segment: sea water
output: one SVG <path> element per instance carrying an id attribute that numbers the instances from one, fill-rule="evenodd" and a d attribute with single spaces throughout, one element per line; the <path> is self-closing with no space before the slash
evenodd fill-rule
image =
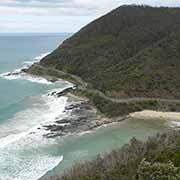
<path id="1" fill-rule="evenodd" d="M 20 69 L 28 66 L 44 57 L 53 50 L 65 39 L 71 35 L 69 34 L 1 34 L 0 37 L 0 165 L 0 179 L 5 180 L 36 180 L 49 170 L 55 167 L 58 163 L 62 161 L 63 157 L 62 155 L 55 157 L 49 153 L 51 145 L 53 146 L 54 142 L 43 137 L 44 130 L 41 126 L 54 122 L 56 117 L 63 115 L 63 111 L 66 104 L 67 98 L 63 97 L 57 98 L 48 95 L 50 92 L 58 89 L 60 91 L 72 85 L 71 84 L 63 81 L 56 83 L 52 83 L 42 78 L 23 74 L 24 75 L 19 74 Z M 9 75 L 9 72 L 13 72 L 17 74 Z"/>
<path id="2" fill-rule="evenodd" d="M 140 139 L 144 139 L 151 135 L 166 129 L 164 122 L 156 121 L 151 122 L 139 120 L 130 120 L 111 126 L 101 128 L 88 134 L 82 134 L 64 139 L 59 138 L 49 139 L 44 136 L 47 132 L 43 127 L 54 122 L 57 117 L 62 117 L 67 115 L 63 111 L 67 102 L 67 97 L 56 98 L 47 95 L 57 89 L 60 91 L 68 87 L 72 86 L 70 83 L 62 81 L 58 83 L 51 83 L 42 78 L 28 75 L 21 75 L 17 74 L 8 76 L 9 72 L 18 72 L 22 67 L 26 67 L 34 62 L 38 61 L 49 53 L 59 45 L 65 39 L 71 34 L 2 34 L 0 37 L 0 180 L 36 180 L 42 177 L 45 179 L 50 176 L 61 173 L 66 169 L 69 168 L 77 162 L 93 158 L 97 154 L 111 151 L 112 149 L 120 147 L 129 141 L 132 137 L 136 137 Z"/>

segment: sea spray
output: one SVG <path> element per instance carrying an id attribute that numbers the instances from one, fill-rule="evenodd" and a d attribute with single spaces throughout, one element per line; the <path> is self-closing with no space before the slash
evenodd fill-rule
<path id="1" fill-rule="evenodd" d="M 35 57 L 33 61 L 26 61 L 24 62 L 22 67 L 14 70 L 15 71 L 2 73 L 0 74 L 0 78 L 3 78 L 8 80 L 12 80 L 21 79 L 30 81 L 35 83 L 46 84 L 53 84 L 49 81 L 48 81 L 44 78 L 32 75 L 22 72 L 22 69 L 26 69 L 32 65 L 33 63 L 38 62 L 43 58 L 49 54 L 50 52 L 46 53 L 43 53 L 39 56 Z"/>
<path id="2" fill-rule="evenodd" d="M 0 138 L 1 143 L 0 146 L 0 155 L 1 153 L 0 163 L 4 165 L 0 167 L 0 179 L 7 180 L 17 179 L 18 180 L 36 180 L 42 176 L 48 171 L 52 169 L 57 165 L 63 160 L 63 155 L 55 157 L 48 155 L 46 151 L 44 153 L 44 148 L 51 148 L 55 142 L 54 140 L 47 139 L 44 135 L 49 132 L 42 127 L 48 125 L 55 122 L 57 117 L 63 117 L 64 110 L 66 105 L 67 99 L 66 97 L 58 97 L 51 95 L 53 91 L 54 92 L 59 92 L 66 88 L 65 86 L 64 88 L 60 89 L 57 88 L 50 91 L 45 95 L 41 95 L 38 105 L 38 101 L 34 102 L 35 108 L 25 110 L 22 112 L 20 112 L 13 117 L 13 119 L 9 120 L 6 124 L 0 125 L 1 130 L 0 137 L 7 133 L 10 135 Z M 32 158 L 28 159 L 30 158 L 23 159 L 27 154 Z M 5 168 L 9 168 L 8 173 L 5 170 Z M 67 85 L 68 88 L 71 85 Z M 4 132 L 7 130 L 9 132 Z M 23 164 L 23 167 L 20 165 Z"/>
<path id="3" fill-rule="evenodd" d="M 69 86 L 67 82 L 51 83 L 44 79 L 22 73 L 22 69 L 27 68 L 35 62 L 39 62 L 46 54 L 42 53 L 52 51 L 58 46 L 60 42 L 64 41 L 69 35 L 53 35 L 51 34 L 46 36 L 39 34 L 35 36 L 34 34 L 27 35 L 13 34 L 14 35 L 8 34 L 0 38 L 0 83 L 0 141 L 1 139 L 0 147 L 0 180 L 36 180 L 48 171 L 52 169 L 63 160 L 63 153 L 54 154 L 54 149 L 57 145 L 57 141 L 54 139 L 49 139 L 44 136 L 48 132 L 44 127 L 43 129 L 44 124 L 50 124 L 54 122 L 55 112 L 53 113 L 53 104 L 57 109 L 59 106 L 59 117 L 63 116 L 62 110 L 66 102 L 64 97 L 57 99 L 57 97 L 49 97 L 48 93 L 56 88 L 62 89 Z M 40 57 L 32 58 L 38 55 L 39 53 Z"/>

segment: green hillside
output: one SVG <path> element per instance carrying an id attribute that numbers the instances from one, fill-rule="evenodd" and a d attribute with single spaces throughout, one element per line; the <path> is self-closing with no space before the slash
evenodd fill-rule
<path id="1" fill-rule="evenodd" d="M 140 111 L 146 109 L 165 111 L 180 111 L 180 8 L 158 8 L 146 6 L 140 6 L 133 5 L 129 6 L 122 6 L 112 11 L 106 15 L 92 22 L 68 39 L 53 52 L 38 63 L 32 66 L 27 72 L 38 75 L 49 76 L 61 78 L 71 81 L 76 81 L 77 88 L 72 90 L 74 94 L 87 97 L 97 108 L 100 112 L 109 117 L 115 117 L 127 115 L 132 112 Z M 180 180 L 180 132 L 172 132 L 151 138 L 146 142 L 142 142 L 133 138 L 129 144 L 124 146 L 122 149 L 113 151 L 112 153 L 97 157 L 94 161 L 84 163 L 75 166 L 63 175 L 58 177 L 52 177 L 51 180 L 154 180 Z"/>
<path id="2" fill-rule="evenodd" d="M 147 6 L 122 6 L 89 24 L 78 32 L 68 39 L 52 53 L 43 59 L 40 64 L 45 67 L 51 67 L 73 74 L 80 76 L 85 81 L 91 84 L 92 87 L 105 93 L 106 95 L 117 98 L 132 97 L 175 98 L 180 98 L 180 78 L 179 74 L 180 70 L 180 9 L 176 8 L 155 8 Z"/>

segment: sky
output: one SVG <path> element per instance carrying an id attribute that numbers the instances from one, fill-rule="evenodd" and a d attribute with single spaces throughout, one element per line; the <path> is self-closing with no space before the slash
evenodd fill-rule
<path id="1" fill-rule="evenodd" d="M 0 0 L 0 33 L 5 32 L 3 33 L 27 32 L 69 32 L 73 33 L 77 31 L 88 23 L 115 8 L 121 5 L 128 4 L 144 4 L 154 6 L 159 6 L 180 7 L 180 0 Z"/>

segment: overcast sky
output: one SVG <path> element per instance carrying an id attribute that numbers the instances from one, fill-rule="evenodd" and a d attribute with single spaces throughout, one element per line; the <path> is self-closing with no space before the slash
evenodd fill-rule
<path id="1" fill-rule="evenodd" d="M 0 32 L 75 32 L 83 26 L 98 17 L 119 6 L 125 4 L 145 4 L 153 6 L 176 6 L 180 7 L 180 0 L 0 0 Z"/>

